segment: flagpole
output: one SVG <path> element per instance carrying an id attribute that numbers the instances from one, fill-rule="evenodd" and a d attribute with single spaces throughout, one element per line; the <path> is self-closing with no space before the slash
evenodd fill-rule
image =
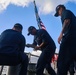
<path id="1" fill-rule="evenodd" d="M 34 7 L 36 18 L 39 29 L 43 29 L 46 30 L 45 26 L 44 25 L 39 16 L 38 11 L 36 5 L 35 0 L 34 1 Z"/>
<path id="2" fill-rule="evenodd" d="M 36 20 L 37 21 L 37 24 L 40 30 L 40 25 L 39 25 L 38 18 L 39 17 L 38 14 L 37 15 L 38 11 L 36 6 L 35 0 L 33 2 L 34 3 L 34 10 L 35 10 Z M 37 13 L 36 13 L 37 12 Z"/>

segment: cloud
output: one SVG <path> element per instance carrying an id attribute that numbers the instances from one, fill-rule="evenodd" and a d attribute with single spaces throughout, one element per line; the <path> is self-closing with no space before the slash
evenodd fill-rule
<path id="1" fill-rule="evenodd" d="M 0 12 L 1 12 L 7 8 L 9 4 L 10 5 L 11 4 L 24 7 L 24 6 L 28 6 L 33 0 L 0 0 Z"/>
<path id="2" fill-rule="evenodd" d="M 70 1 L 72 2 L 76 2 L 76 0 L 37 0 L 36 2 L 38 3 L 39 7 L 39 13 L 43 14 L 47 14 L 52 13 L 54 12 L 57 5 L 61 4 L 65 4 Z"/>
<path id="3" fill-rule="evenodd" d="M 76 0 L 56 0 L 58 1 L 54 0 L 35 0 L 38 8 L 39 8 L 39 13 L 46 14 L 52 13 L 56 10 L 54 10 L 57 5 L 60 4 L 64 4 L 68 2 L 69 1 L 76 2 Z M 0 0 L 0 12 L 1 12 L 7 8 L 9 4 L 10 5 L 11 4 L 24 7 L 26 6 L 27 8 L 28 4 L 29 6 L 31 2 L 32 4 L 33 0 Z"/>

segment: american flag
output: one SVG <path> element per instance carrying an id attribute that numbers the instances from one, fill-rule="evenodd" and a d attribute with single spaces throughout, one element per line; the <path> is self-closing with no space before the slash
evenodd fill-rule
<path id="1" fill-rule="evenodd" d="M 38 12 L 35 1 L 34 1 L 35 13 L 37 22 L 39 29 L 43 29 L 46 30 L 46 28 L 40 18 Z"/>

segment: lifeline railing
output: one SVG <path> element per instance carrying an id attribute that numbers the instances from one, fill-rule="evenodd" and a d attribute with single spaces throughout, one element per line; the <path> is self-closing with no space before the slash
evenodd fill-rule
<path id="1" fill-rule="evenodd" d="M 29 53 L 25 53 L 27 54 L 29 59 L 29 63 L 33 63 L 30 61 L 32 56 L 35 57 L 40 58 L 38 57 L 40 56 Z M 4 65 L 2 65 L 0 71 L 0 75 L 2 75 L 2 70 L 3 72 Z M 56 69 L 56 67 L 53 68 Z M 54 65 L 56 66 L 55 63 Z M 37 60 L 36 59 L 36 61 L 37 61 Z"/>
<path id="2" fill-rule="evenodd" d="M 32 63 L 30 62 L 31 56 L 38 57 L 39 57 L 39 56 L 29 53 L 25 53 L 28 55 L 29 59 L 29 63 Z M 3 64 L 0 68 L 1 68 L 0 71 L 0 75 L 2 75 L 3 70 L 4 66 Z"/>

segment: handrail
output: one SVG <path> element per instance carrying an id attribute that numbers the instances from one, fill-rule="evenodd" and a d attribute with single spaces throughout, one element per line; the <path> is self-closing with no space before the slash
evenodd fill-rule
<path id="1" fill-rule="evenodd" d="M 0 75 L 2 75 L 2 73 L 4 65 L 2 65 L 1 68 Z"/>

